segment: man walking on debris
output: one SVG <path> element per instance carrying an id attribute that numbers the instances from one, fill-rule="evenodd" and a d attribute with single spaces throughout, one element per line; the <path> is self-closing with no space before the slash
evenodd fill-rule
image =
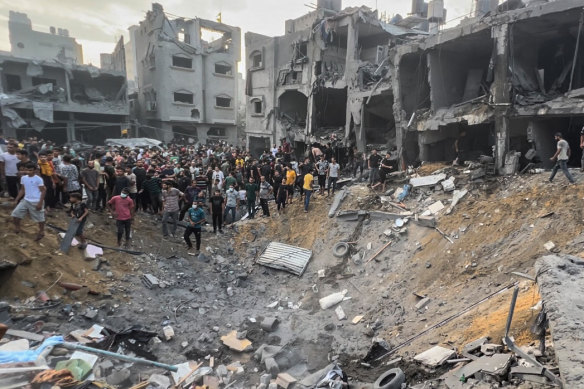
<path id="1" fill-rule="evenodd" d="M 249 177 L 249 183 L 245 185 L 248 214 L 250 219 L 254 219 L 255 213 L 255 207 L 257 195 L 259 191 L 259 186 L 255 182 L 254 177 Z"/>
<path id="2" fill-rule="evenodd" d="M 567 167 L 567 163 L 570 156 L 571 152 L 569 145 L 567 141 L 562 138 L 562 133 L 558 132 L 555 135 L 555 139 L 557 142 L 557 152 L 549 159 L 552 161 L 556 160 L 556 163 L 549 179 L 550 184 L 553 180 L 558 170 L 561 169 L 568 180 L 571 184 L 575 184 L 575 181 Z"/>
<path id="3" fill-rule="evenodd" d="M 134 202 L 129 196 L 129 192 L 128 188 L 124 188 L 120 195 L 114 196 L 108 201 L 108 206 L 113 216 L 116 220 L 117 232 L 117 243 L 120 248 L 122 245 L 122 238 L 125 231 L 126 247 L 129 247 L 131 239 L 131 223 L 135 213 Z"/>
<path id="4" fill-rule="evenodd" d="M 89 210 L 86 204 L 82 200 L 82 195 L 79 193 L 72 193 L 70 196 L 70 201 L 71 207 L 70 212 L 70 216 L 75 219 L 79 222 L 75 235 L 80 244 L 78 246 L 79 249 L 85 249 L 87 245 L 85 237 L 83 233 L 84 227 L 86 223 Z"/>
<path id="5" fill-rule="evenodd" d="M 214 233 L 217 233 L 218 228 L 220 233 L 223 233 L 222 227 L 223 225 L 223 215 L 225 207 L 225 200 L 221 194 L 221 190 L 215 190 L 214 194 L 210 198 L 212 219 L 213 221 L 213 227 Z"/>
<path id="6" fill-rule="evenodd" d="M 85 192 L 87 196 L 87 205 L 90 209 L 95 210 L 97 209 L 98 191 L 98 185 L 99 173 L 94 167 L 94 160 L 89 160 L 85 169 L 82 170 L 80 177 L 85 189 Z"/>
<path id="7" fill-rule="evenodd" d="M 187 221 L 189 224 L 186 228 L 185 232 L 183 237 L 188 247 L 188 255 L 196 255 L 200 252 L 201 238 L 201 229 L 202 225 L 205 221 L 205 214 L 202 208 L 203 201 L 196 202 L 198 203 L 193 203 L 192 207 L 188 210 L 187 215 Z M 190 237 L 191 233 L 195 235 L 196 243 L 196 251 L 192 251 L 193 247 Z"/>
<path id="8" fill-rule="evenodd" d="M 268 202 L 273 190 L 272 186 L 267 182 L 265 176 L 261 176 L 260 179 L 259 190 L 260 204 L 262 209 L 263 217 L 269 217 L 270 215 L 269 206 Z"/>
<path id="9" fill-rule="evenodd" d="M 332 192 L 333 196 L 335 194 L 336 186 L 339 177 L 340 165 L 336 162 L 335 158 L 331 158 L 331 162 L 329 165 L 327 172 L 328 181 L 327 196 L 331 193 L 330 192 L 331 186 L 332 188 Z"/>
<path id="10" fill-rule="evenodd" d="M 39 229 L 35 241 L 41 240 L 44 235 L 45 214 L 44 211 L 44 201 L 46 189 L 42 178 L 35 174 L 36 168 L 34 163 L 30 162 L 26 167 L 27 175 L 22 177 L 20 183 L 20 188 L 14 201 L 15 207 L 11 215 L 15 226 L 15 232 L 18 234 L 21 230 L 21 221 L 28 212 L 32 220 L 38 223 Z"/>
<path id="11" fill-rule="evenodd" d="M 378 173 L 381 160 L 381 156 L 377 154 L 377 150 L 373 149 L 371 154 L 368 160 L 368 167 L 370 170 L 369 182 L 369 186 L 373 186 L 378 177 Z"/>
<path id="12" fill-rule="evenodd" d="M 224 224 L 226 224 L 227 216 L 231 212 L 232 219 L 231 223 L 234 223 L 236 220 L 237 203 L 238 197 L 238 192 L 234 188 L 235 184 L 231 184 L 229 188 L 227 189 L 226 194 L 226 204 L 223 219 Z"/>
<path id="13" fill-rule="evenodd" d="M 318 179 L 319 191 L 320 195 L 324 195 L 324 193 L 326 186 L 326 180 L 328 168 L 329 168 L 328 163 L 324 158 L 325 157 L 320 157 L 320 160 L 316 163 L 316 167 L 318 174 Z"/>
<path id="14" fill-rule="evenodd" d="M 304 208 L 304 212 L 307 213 L 309 208 L 310 199 L 313 192 L 314 178 L 313 174 L 309 172 L 304 175 L 304 180 L 303 187 L 305 194 Z M 334 157 L 332 161 L 333 163 L 334 161 Z M 333 188 L 333 192 L 334 194 L 334 190 Z"/>
<path id="15" fill-rule="evenodd" d="M 180 198 L 182 198 L 184 194 L 172 186 L 170 182 L 163 182 L 162 199 L 163 208 L 162 221 L 162 230 L 164 239 L 168 239 L 169 236 L 168 231 L 168 221 L 170 220 L 172 224 L 171 228 L 170 237 L 175 238 L 180 209 L 179 202 Z"/>

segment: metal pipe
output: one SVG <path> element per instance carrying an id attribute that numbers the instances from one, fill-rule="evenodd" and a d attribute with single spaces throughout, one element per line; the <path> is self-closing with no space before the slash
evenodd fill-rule
<path id="1" fill-rule="evenodd" d="M 519 291 L 519 287 L 517 286 L 516 286 L 513 291 L 510 308 L 505 329 L 505 337 L 508 337 L 508 334 L 510 329 L 516 303 Z"/>
<path id="2" fill-rule="evenodd" d="M 148 365 L 158 367 L 174 372 L 178 371 L 178 368 L 175 366 L 161 363 L 140 358 L 132 357 L 104 350 L 93 348 L 72 343 L 65 342 L 58 345 L 68 349 L 85 351 L 91 353 L 97 354 L 117 359 L 124 361 L 131 362 L 144 365 Z"/>

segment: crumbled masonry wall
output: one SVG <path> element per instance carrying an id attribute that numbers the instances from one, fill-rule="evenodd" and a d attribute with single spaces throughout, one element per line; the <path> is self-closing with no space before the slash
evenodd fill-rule
<path id="1" fill-rule="evenodd" d="M 554 349 L 559 365 L 561 378 L 566 388 L 584 388 L 584 339 L 582 335 L 584 331 L 584 285 L 582 281 L 584 277 L 584 262 L 581 258 L 564 255 L 547 255 L 537 260 L 536 265 L 537 282 L 544 306 L 547 312 L 549 323 L 554 345 Z"/>

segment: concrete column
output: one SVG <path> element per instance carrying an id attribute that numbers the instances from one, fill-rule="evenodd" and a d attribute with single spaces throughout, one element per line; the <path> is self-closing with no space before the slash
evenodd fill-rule
<path id="1" fill-rule="evenodd" d="M 500 173 L 504 165 L 505 156 L 509 149 L 509 132 L 510 124 L 508 112 L 511 106 L 510 90 L 511 86 L 508 68 L 509 62 L 509 23 L 492 27 L 492 34 L 496 48 L 496 52 L 493 87 L 492 87 L 495 112 L 496 152 L 495 150 L 496 162 L 496 168 Z"/>
<path id="2" fill-rule="evenodd" d="M 67 122 L 67 130 L 66 128 L 67 134 L 67 141 L 70 142 L 76 140 L 75 132 L 75 128 L 74 115 L 71 111 L 69 114 L 69 119 Z"/>
<path id="3" fill-rule="evenodd" d="M 71 92 L 70 81 L 69 76 L 67 71 L 64 71 L 65 75 L 65 84 L 67 103 L 70 103 L 71 101 Z"/>
<path id="4" fill-rule="evenodd" d="M 361 106 L 361 121 L 360 125 L 356 125 L 355 128 L 356 141 L 356 145 L 359 151 L 364 152 L 366 151 L 366 145 L 365 122 L 365 103 L 363 102 Z"/>

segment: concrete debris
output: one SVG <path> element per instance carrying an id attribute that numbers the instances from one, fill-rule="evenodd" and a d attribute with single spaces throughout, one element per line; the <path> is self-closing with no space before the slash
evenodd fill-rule
<path id="1" fill-rule="evenodd" d="M 160 283 L 158 278 L 157 278 L 151 274 L 144 274 L 142 277 L 142 281 L 145 286 L 150 289 L 151 289 L 155 286 L 159 286 Z"/>
<path id="2" fill-rule="evenodd" d="M 441 174 L 412 178 L 410 180 L 409 184 L 413 187 L 415 188 L 427 186 L 432 186 L 437 184 L 446 179 L 446 174 L 441 173 Z"/>
<path id="3" fill-rule="evenodd" d="M 447 360 L 452 358 L 456 356 L 456 351 L 439 346 L 435 346 L 430 349 L 426 351 L 415 356 L 414 359 L 415 361 L 419 362 L 425 366 L 430 368 L 434 368 L 443 365 Z"/>
<path id="4" fill-rule="evenodd" d="M 424 309 L 430 302 L 431 301 L 429 297 L 426 297 L 421 300 L 415 305 L 415 309 L 418 310 Z"/>
<path id="5" fill-rule="evenodd" d="M 440 201 L 437 201 L 429 206 L 428 208 L 428 212 L 433 215 L 435 215 L 445 208 L 444 204 Z M 427 216 L 429 215 L 424 215 Z"/>
<path id="6" fill-rule="evenodd" d="M 444 191 L 445 192 L 451 192 L 455 190 L 455 183 L 454 185 L 455 176 L 454 178 L 453 176 L 448 179 L 441 182 L 440 184 L 441 184 Z"/>
<path id="7" fill-rule="evenodd" d="M 334 217 L 337 212 L 338 209 L 345 198 L 349 193 L 349 189 L 345 188 L 343 188 L 337 193 L 336 193 L 331 206 L 329 210 L 328 217 L 330 218 Z"/>
<path id="8" fill-rule="evenodd" d="M 320 299 L 319 302 L 321 309 L 325 310 L 341 302 L 345 299 L 345 295 L 349 292 L 346 289 L 342 291 L 334 293 Z"/>
<path id="9" fill-rule="evenodd" d="M 352 324 L 356 325 L 357 324 L 364 318 L 364 315 L 357 315 L 359 316 L 355 316 L 352 320 Z"/>
<path id="10" fill-rule="evenodd" d="M 297 380 L 289 374 L 287 373 L 279 373 L 277 376 L 276 380 L 276 384 L 280 387 L 286 389 L 290 386 L 297 382 Z"/>
<path id="11" fill-rule="evenodd" d="M 245 352 L 253 350 L 252 342 L 247 339 L 237 339 L 237 331 L 234 330 L 221 337 L 221 340 L 223 344 L 233 350 L 240 352 Z"/>
<path id="12" fill-rule="evenodd" d="M 454 208 L 464 196 L 468 193 L 468 189 L 464 189 L 462 190 L 456 190 L 454 191 L 451 203 L 445 213 L 448 215 L 451 214 Z"/>
<path id="13" fill-rule="evenodd" d="M 488 343 L 486 344 L 481 345 L 481 350 L 480 348 L 482 354 L 489 356 L 499 353 L 503 350 L 503 345 Z"/>
<path id="14" fill-rule="evenodd" d="M 543 245 L 544 247 L 547 251 L 551 251 L 555 249 L 556 245 L 551 241 L 548 241 Z"/>
<path id="15" fill-rule="evenodd" d="M 335 312 L 339 321 L 345 320 L 347 318 L 345 313 L 341 306 L 340 305 L 335 308 Z"/>
<path id="16" fill-rule="evenodd" d="M 537 259 L 535 267 L 539 292 L 545 307 L 553 341 L 555 355 L 558 361 L 560 376 L 566 388 L 577 387 L 581 386 L 584 375 L 584 345 L 582 337 L 574 336 L 574 326 L 578 323 L 579 329 L 584 321 L 584 285 L 582 281 L 584 274 L 584 261 L 579 257 L 564 255 L 547 255 Z"/>
<path id="17" fill-rule="evenodd" d="M 173 328 L 171 326 L 167 325 L 168 326 L 163 327 L 163 331 L 165 339 L 168 341 L 170 341 L 175 335 Z"/>

